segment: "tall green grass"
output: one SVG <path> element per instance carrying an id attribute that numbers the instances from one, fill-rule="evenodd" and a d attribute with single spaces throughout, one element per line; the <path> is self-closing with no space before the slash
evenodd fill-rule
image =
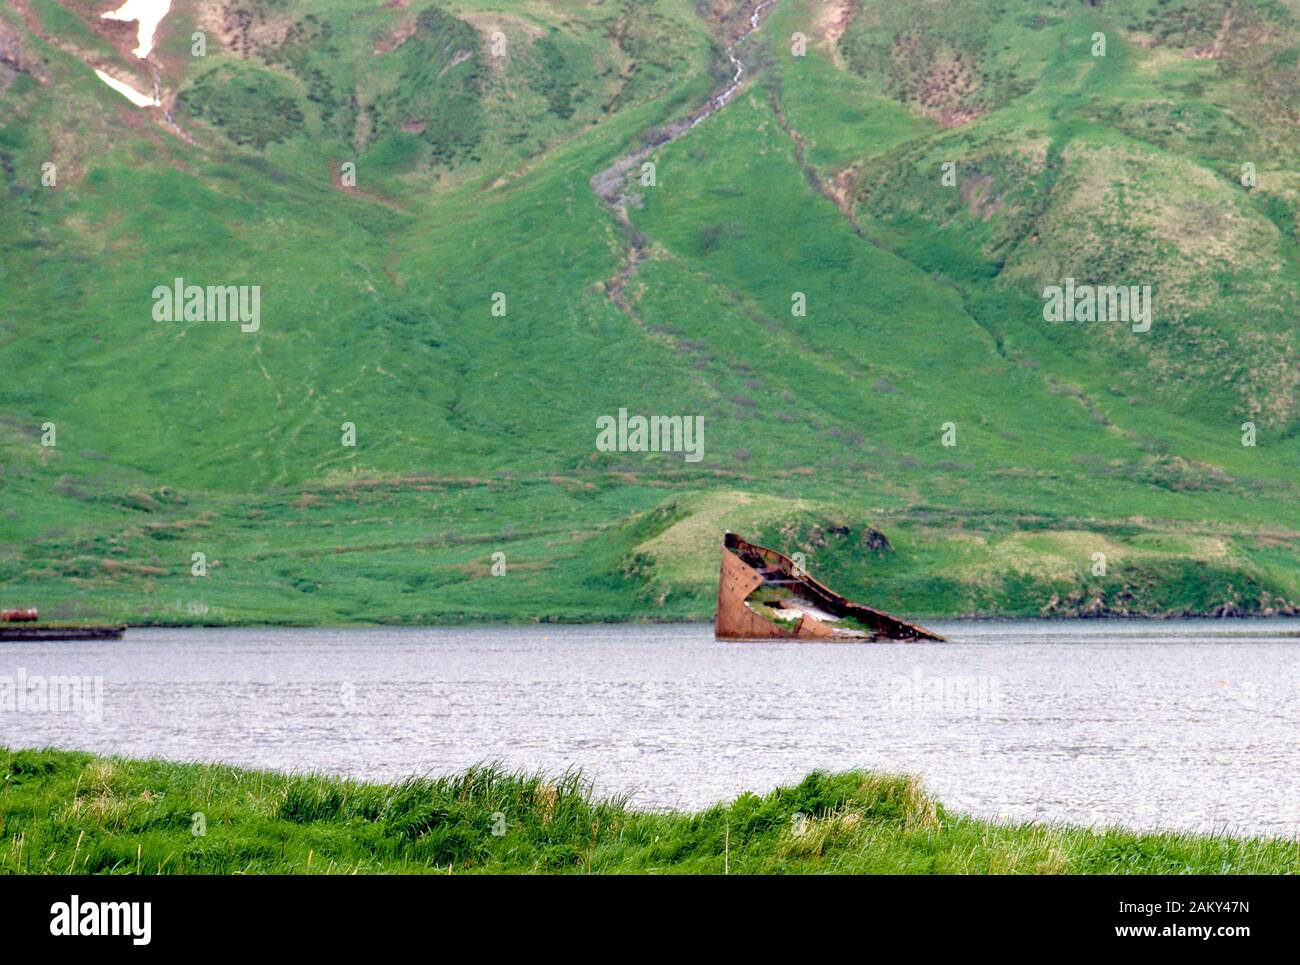
<path id="1" fill-rule="evenodd" d="M 293 776 L 206 765 L 96 757 L 78 752 L 7 750 L 0 753 L 0 872 L 24 874 L 443 873 L 639 873 L 1176 874 L 1295 873 L 1300 870 L 1300 845 L 1293 840 L 1259 839 L 978 821 L 949 812 L 910 777 L 860 773 L 812 773 L 798 784 L 761 795 L 749 793 L 697 813 L 638 811 L 627 796 L 601 797 L 576 770 L 552 777 L 483 765 L 453 776 L 411 778 L 388 786 L 314 776 Z"/>

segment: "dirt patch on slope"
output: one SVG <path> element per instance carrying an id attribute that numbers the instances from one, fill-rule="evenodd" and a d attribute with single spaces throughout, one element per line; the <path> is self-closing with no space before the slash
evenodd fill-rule
<path id="1" fill-rule="evenodd" d="M 814 40 L 825 50 L 835 66 L 843 69 L 845 64 L 839 48 L 839 43 L 854 15 L 856 8 L 856 0 L 817 0 L 814 24 Z"/>
<path id="2" fill-rule="evenodd" d="M 970 55 L 961 50 L 945 45 L 934 46 L 917 32 L 899 35 L 892 44 L 890 54 L 894 77 L 899 78 L 897 85 L 902 100 L 946 127 L 953 127 L 967 123 L 980 115 L 982 110 L 967 100 L 980 89 L 978 65 Z"/>
<path id="3" fill-rule="evenodd" d="M 408 15 L 398 25 L 377 38 L 372 51 L 372 55 L 380 55 L 390 53 L 398 49 L 408 40 L 415 35 L 418 29 L 418 18 L 414 15 Z"/>
<path id="4" fill-rule="evenodd" d="M 249 11 L 224 0 L 202 3 L 196 18 L 200 28 L 210 34 L 215 34 L 224 50 L 243 59 L 251 59 L 263 48 L 275 48 L 283 45 L 295 23 L 294 15 L 290 13 L 274 16 L 268 15 L 266 8 L 258 6 Z"/>
<path id="5" fill-rule="evenodd" d="M 49 77 L 40 61 L 29 54 L 19 29 L 6 21 L 0 19 L 0 94 L 7 89 L 14 76 L 18 73 L 28 74 L 42 86 L 48 85 Z"/>

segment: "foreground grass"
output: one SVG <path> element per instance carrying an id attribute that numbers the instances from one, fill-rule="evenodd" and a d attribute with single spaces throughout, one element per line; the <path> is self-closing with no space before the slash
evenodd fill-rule
<path id="1" fill-rule="evenodd" d="M 638 812 L 624 798 L 598 799 L 578 772 L 552 778 L 483 766 L 450 777 L 408 779 L 395 785 L 372 785 L 315 776 L 293 776 L 208 765 L 98 757 L 74 751 L 0 751 L 0 871 L 11 873 L 531 873 L 1194 873 L 1295 873 L 1300 871 L 1300 842 L 1278 839 L 1252 839 L 992 823 L 950 814 L 911 777 L 859 773 L 812 773 L 799 784 L 760 796 L 749 793 L 696 814 Z"/>

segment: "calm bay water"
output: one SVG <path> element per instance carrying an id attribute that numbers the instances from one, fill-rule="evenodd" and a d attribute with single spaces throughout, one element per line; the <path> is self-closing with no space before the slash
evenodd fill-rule
<path id="1" fill-rule="evenodd" d="M 14 691 L 5 681 L 70 675 L 102 678 L 102 706 L 61 712 L 0 707 L 0 745 L 75 748 L 130 756 L 212 761 L 283 770 L 313 770 L 374 780 L 457 770 L 485 759 L 554 772 L 579 764 L 603 792 L 632 791 L 639 807 L 700 807 L 739 793 L 797 781 L 812 768 L 916 772 L 949 808 L 986 816 L 1292 836 L 1300 832 L 1300 620 L 1249 621 L 932 623 L 950 644 L 743 644 L 714 642 L 710 625 L 456 628 L 452 629 L 131 630 L 121 642 L 0 644 L 0 699 Z"/>

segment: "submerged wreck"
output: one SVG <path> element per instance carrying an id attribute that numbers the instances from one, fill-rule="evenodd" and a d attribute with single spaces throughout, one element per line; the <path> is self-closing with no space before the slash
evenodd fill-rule
<path id="1" fill-rule="evenodd" d="M 916 625 L 907 623 L 879 610 L 849 601 L 815 580 L 784 554 L 748 542 L 729 531 L 724 537 L 715 632 L 716 638 L 737 640 L 786 639 L 941 641 L 945 638 Z"/>

